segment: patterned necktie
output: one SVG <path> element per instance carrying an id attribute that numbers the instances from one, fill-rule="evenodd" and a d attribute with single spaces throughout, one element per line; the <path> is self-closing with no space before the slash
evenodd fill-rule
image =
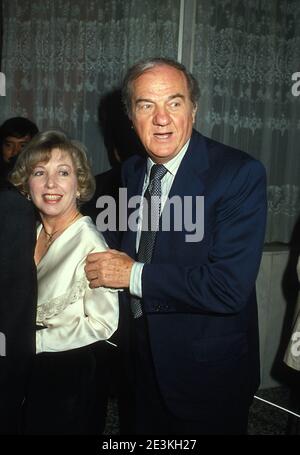
<path id="1" fill-rule="evenodd" d="M 137 256 L 138 262 L 149 263 L 151 262 L 157 231 L 159 226 L 159 220 L 161 208 L 161 180 L 168 170 L 162 164 L 156 164 L 152 166 L 150 175 L 149 184 L 144 194 L 143 218 L 140 242 Z M 131 300 L 131 308 L 134 318 L 142 317 L 142 310 L 140 300 L 141 299 L 133 297 Z"/>

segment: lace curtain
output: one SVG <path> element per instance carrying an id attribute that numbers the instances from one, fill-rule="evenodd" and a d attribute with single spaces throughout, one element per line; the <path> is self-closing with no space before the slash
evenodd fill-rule
<path id="1" fill-rule="evenodd" d="M 23 115 L 35 120 L 41 130 L 58 125 L 87 145 L 95 174 L 107 170 L 109 163 L 98 124 L 98 105 L 103 96 L 119 85 L 128 66 L 140 58 L 157 54 L 177 59 L 180 0 L 3 0 L 3 35 L 2 70 L 6 76 L 7 97 L 0 97 L 0 122 L 14 115 Z M 300 98 L 292 95 L 292 74 L 300 70 L 300 0 L 197 0 L 194 42 L 194 63 L 193 72 L 199 80 L 202 90 L 197 121 L 197 128 L 206 135 L 246 151 L 261 160 L 266 166 L 268 178 L 268 199 L 269 209 L 266 242 L 288 242 L 300 212 Z M 183 38 L 194 31 L 192 25 Z"/>
<path id="2" fill-rule="evenodd" d="M 203 133 L 220 141 L 244 150 L 261 160 L 266 165 L 268 180 L 268 218 L 266 242 L 289 242 L 293 228 L 300 213 L 300 98 L 292 95 L 292 74 L 300 70 L 300 6 L 298 0 L 202 0 L 197 2 L 194 59 L 194 72 L 201 84 L 202 94 L 199 105 L 198 126 Z"/>
<path id="3" fill-rule="evenodd" d="M 86 145 L 92 161 L 94 173 L 102 172 L 110 167 L 98 124 L 98 107 L 101 97 L 119 85 L 127 68 L 138 59 L 153 55 L 161 55 L 176 59 L 177 54 L 180 0 L 88 0 L 3 0 L 4 34 L 2 70 L 6 75 L 7 87 L 7 96 L 0 99 L 0 122 L 12 116 L 19 115 L 27 117 L 35 121 L 40 129 L 59 126 Z"/>

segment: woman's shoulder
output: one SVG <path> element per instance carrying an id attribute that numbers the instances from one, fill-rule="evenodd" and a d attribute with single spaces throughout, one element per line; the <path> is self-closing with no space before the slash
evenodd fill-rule
<path id="1" fill-rule="evenodd" d="M 92 248 L 97 248 L 103 250 L 107 250 L 107 245 L 103 236 L 102 233 L 98 231 L 96 226 L 92 220 L 89 216 L 84 216 L 79 219 L 77 223 L 78 225 L 78 229 L 77 233 L 80 237 L 80 242 L 87 245 Z"/>

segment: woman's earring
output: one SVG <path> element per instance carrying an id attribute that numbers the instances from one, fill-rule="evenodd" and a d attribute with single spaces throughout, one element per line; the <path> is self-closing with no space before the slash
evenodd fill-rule
<path id="1" fill-rule="evenodd" d="M 76 193 L 76 198 L 79 199 L 80 197 L 80 193 L 78 190 Z"/>
<path id="2" fill-rule="evenodd" d="M 31 197 L 29 193 L 27 193 L 26 196 L 27 200 L 30 201 L 31 201 Z"/>

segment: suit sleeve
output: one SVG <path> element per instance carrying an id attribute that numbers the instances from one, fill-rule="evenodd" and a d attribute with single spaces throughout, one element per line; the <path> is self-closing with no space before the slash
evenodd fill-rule
<path id="1" fill-rule="evenodd" d="M 0 331 L 6 335 L 7 347 L 7 355 L 19 355 L 34 351 L 33 344 L 35 328 L 36 282 L 36 272 L 33 258 L 36 234 L 34 213 L 33 208 L 24 197 L 12 190 L 0 191 L 0 211 L 1 215 L 0 232 L 0 257 L 1 271 L 0 278 L 1 294 L 0 317 Z"/>
<path id="2" fill-rule="evenodd" d="M 266 178 L 264 168 L 258 160 L 246 160 L 233 177 L 230 184 L 216 207 L 216 218 L 213 227 L 213 239 L 206 262 L 198 265 L 184 266 L 169 264 L 146 264 L 143 269 L 142 284 L 144 307 L 146 313 L 157 311 L 170 312 L 195 312 L 227 314 L 237 313 L 242 310 L 254 288 L 261 258 L 265 231 L 266 213 Z"/>

